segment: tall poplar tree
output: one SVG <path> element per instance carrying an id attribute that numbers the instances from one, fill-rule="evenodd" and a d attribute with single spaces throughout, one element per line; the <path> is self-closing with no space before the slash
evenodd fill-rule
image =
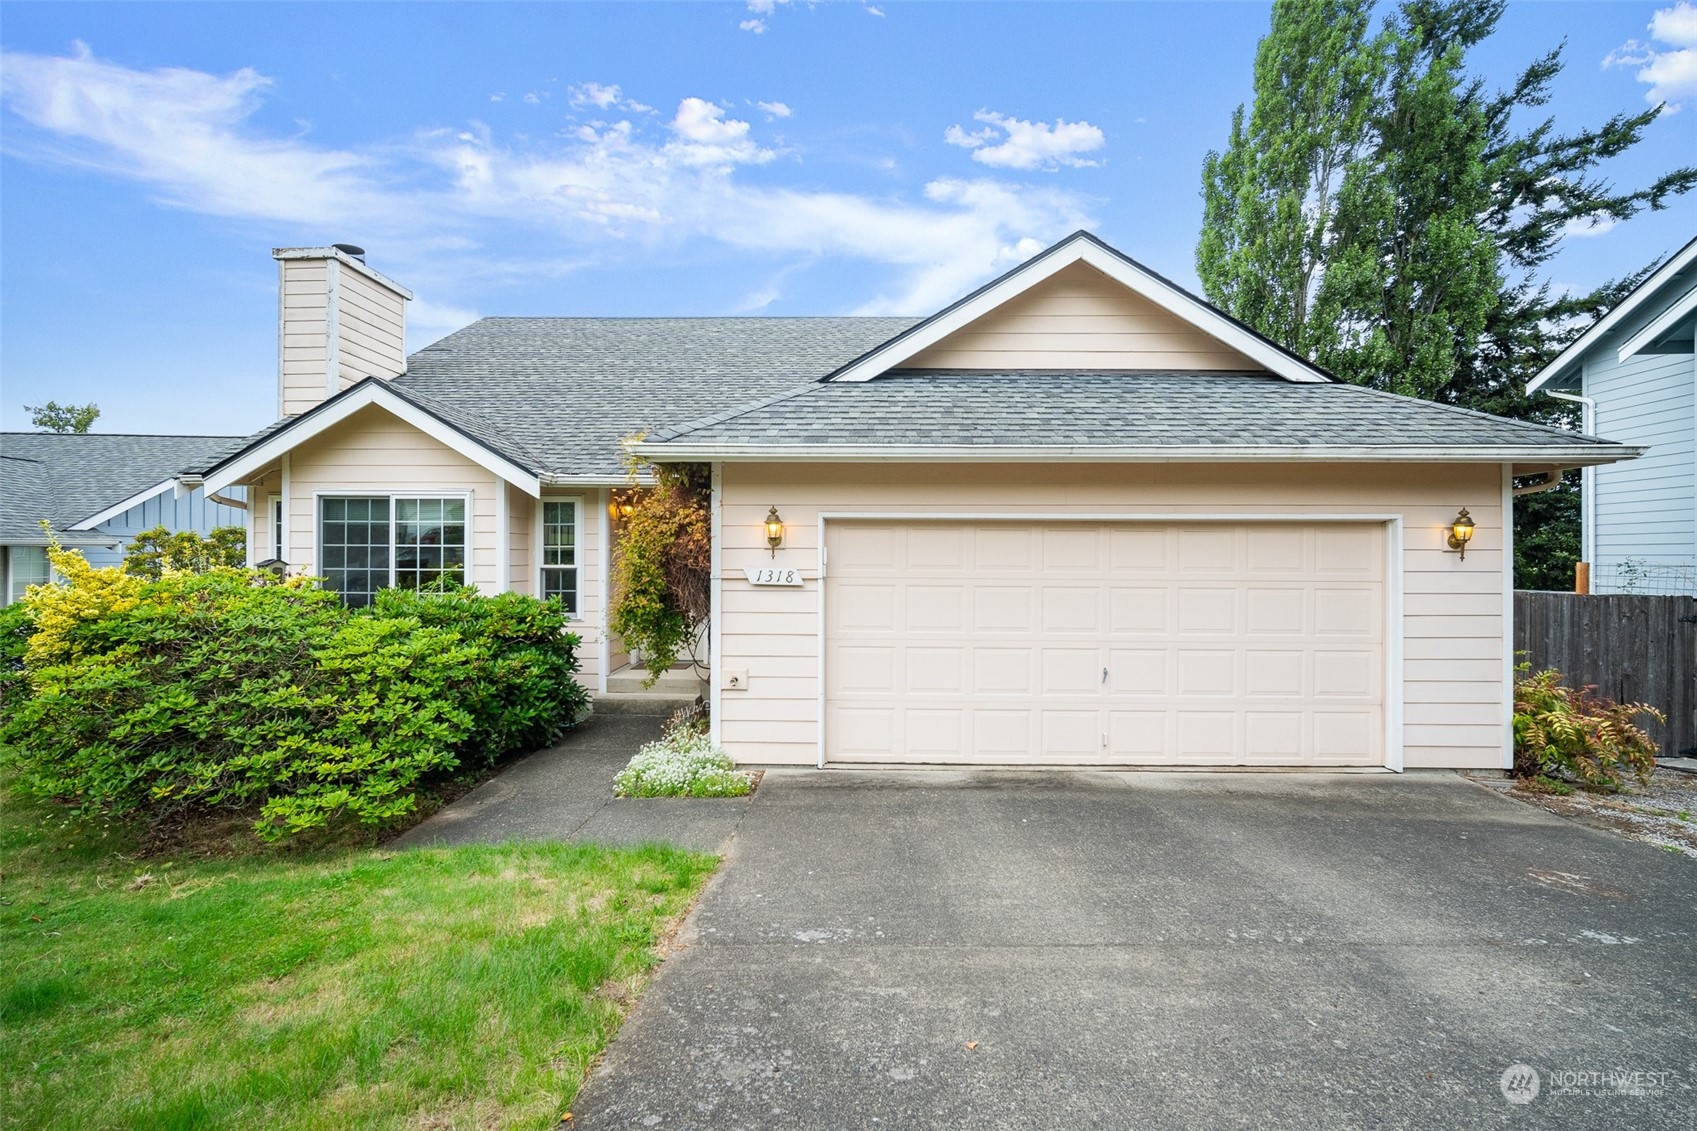
<path id="1" fill-rule="evenodd" d="M 1555 294 L 1540 273 L 1573 228 L 1619 222 L 1697 187 L 1697 168 L 1678 167 L 1640 188 L 1620 190 L 1597 171 L 1604 162 L 1639 143 L 1662 109 L 1616 115 L 1596 127 L 1565 134 L 1540 112 L 1562 67 L 1560 46 L 1530 63 L 1507 90 L 1494 91 L 1467 70 L 1468 53 L 1495 31 L 1505 0 L 1404 0 L 1374 32 L 1365 0 L 1274 0 L 1271 28 L 1256 52 L 1254 106 L 1236 111 L 1225 150 L 1207 155 L 1203 173 L 1204 225 L 1196 267 L 1209 300 L 1347 381 L 1477 409 L 1549 422 L 1572 422 L 1571 405 L 1523 395 L 1524 384 L 1583 328 L 1641 280 L 1655 264 L 1582 295 Z M 1524 584 L 1551 585 L 1568 576 L 1578 548 L 1577 491 L 1571 488 L 1522 499 L 1517 509 L 1517 573 Z"/>

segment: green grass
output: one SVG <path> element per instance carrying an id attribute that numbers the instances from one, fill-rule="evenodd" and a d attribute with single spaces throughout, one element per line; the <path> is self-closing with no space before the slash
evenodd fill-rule
<path id="1" fill-rule="evenodd" d="M 124 857 L 122 847 L 56 823 L 52 813 L 4 797 L 0 833 L 0 1124 L 8 1127 L 193 1128 L 540 1128 L 555 1125 L 655 962 L 653 945 L 690 903 L 715 864 L 713 857 L 661 848 L 611 850 L 579 845 L 517 845 L 389 852 L 374 850 L 169 863 Z"/>

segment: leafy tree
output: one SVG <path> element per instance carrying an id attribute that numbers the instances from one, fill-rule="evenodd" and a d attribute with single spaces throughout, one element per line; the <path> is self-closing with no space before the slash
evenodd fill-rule
<path id="1" fill-rule="evenodd" d="M 93 423 L 100 415 L 100 409 L 93 402 L 83 405 L 61 405 L 51 400 L 40 406 L 24 406 L 31 414 L 32 424 L 38 429 L 51 432 L 82 434 L 88 433 Z"/>
<path id="2" fill-rule="evenodd" d="M 1236 114 L 1225 152 L 1209 154 L 1204 169 L 1205 228 L 1198 245 L 1197 268 L 1209 300 L 1347 381 L 1472 408 L 1551 423 L 1573 423 L 1571 405 L 1524 396 L 1524 384 L 1590 320 L 1610 307 L 1651 268 L 1581 295 L 1555 295 L 1539 273 L 1574 227 L 1624 220 L 1697 186 L 1697 167 L 1678 168 L 1637 189 L 1618 189 L 1596 171 L 1604 162 L 1638 144 L 1662 108 L 1615 116 L 1594 128 L 1563 134 L 1550 118 L 1522 121 L 1545 104 L 1562 64 L 1560 46 L 1530 63 L 1507 90 L 1493 91 L 1467 70 L 1468 54 L 1496 29 L 1504 0 L 1404 0 L 1373 34 L 1366 0 L 1276 0 L 1269 34 L 1256 55 L 1254 107 Z M 1551 568 L 1569 574 L 1578 550 L 1576 492 L 1565 489 L 1525 499 L 1516 516 L 1517 536 L 1555 556 Z"/>
<path id="3" fill-rule="evenodd" d="M 199 573 L 222 567 L 243 567 L 246 563 L 246 534 L 242 527 L 230 526 L 215 528 L 206 538 L 191 530 L 173 532 L 161 525 L 139 533 L 133 539 L 123 562 L 123 572 L 136 576 L 157 580 L 166 569 Z"/>

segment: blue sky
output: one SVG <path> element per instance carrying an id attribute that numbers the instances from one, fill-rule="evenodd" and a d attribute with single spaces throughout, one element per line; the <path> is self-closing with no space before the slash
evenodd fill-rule
<path id="1" fill-rule="evenodd" d="M 269 422 L 275 407 L 276 247 L 350 241 L 367 247 L 371 264 L 414 289 L 409 349 L 486 314 L 928 313 L 1051 241 L 1084 226 L 1160 271 L 1193 286 L 1202 156 L 1223 142 L 1233 108 L 1250 95 L 1253 52 L 1268 20 L 1268 4 L 681 3 L 679 4 L 6 4 L 0 35 L 0 425 L 27 427 L 23 405 L 50 398 L 100 403 L 99 431 L 248 432 Z M 1642 107 L 1653 92 L 1687 103 L 1606 172 L 1628 185 L 1697 156 L 1697 8 L 1663 3 L 1516 3 L 1474 62 L 1495 84 L 1566 38 L 1568 63 L 1548 110 L 1569 129 Z M 1664 254 L 1697 233 L 1697 200 L 1571 241 L 1549 275 L 1560 286 L 1586 287 Z"/>

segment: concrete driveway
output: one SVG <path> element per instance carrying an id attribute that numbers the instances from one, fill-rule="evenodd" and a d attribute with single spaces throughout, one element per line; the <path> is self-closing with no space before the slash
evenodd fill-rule
<path id="1" fill-rule="evenodd" d="M 575 1127 L 1439 1128 L 1491 1126 L 1683 1129 L 1697 1125 L 1697 877 L 1692 861 L 1579 826 L 1450 776 L 770 771 L 728 843 L 729 860 L 574 1106 Z M 1537 1071 L 1538 1094 L 1521 1071 L 1505 1099 L 1504 1071 L 1520 1063 Z"/>

